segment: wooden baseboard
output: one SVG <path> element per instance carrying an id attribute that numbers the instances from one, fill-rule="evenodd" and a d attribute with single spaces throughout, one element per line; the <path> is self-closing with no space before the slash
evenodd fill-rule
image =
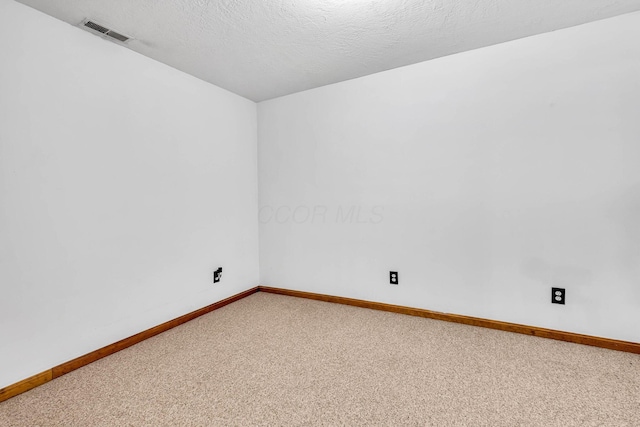
<path id="1" fill-rule="evenodd" d="M 14 384 L 8 386 L 4 388 L 0 389 L 0 402 L 1 402 L 15 396 L 46 383 L 52 379 L 52 373 L 51 369 L 48 370 L 33 376 Z"/>
<path id="2" fill-rule="evenodd" d="M 81 367 L 187 322 L 257 292 L 263 292 L 317 300 L 354 306 L 409 315 L 476 326 L 541 337 L 632 353 L 640 354 L 640 343 L 629 342 L 566 332 L 466 316 L 437 312 L 428 310 L 368 301 L 328 295 L 262 286 L 258 286 L 172 320 L 57 366 L 19 382 L 0 389 L 0 402 L 32 389 Z"/>
<path id="3" fill-rule="evenodd" d="M 640 343 L 636 343 L 555 330 L 485 319 L 446 313 L 437 312 L 428 310 L 348 298 L 307 292 L 290 290 L 263 286 L 259 286 L 259 291 L 264 292 L 336 303 L 372 309 L 446 321 L 529 335 L 591 346 L 632 353 L 640 354 Z"/>
<path id="4" fill-rule="evenodd" d="M 174 319 L 102 348 L 57 366 L 52 369 L 52 375 L 54 379 L 95 361 L 124 349 L 154 336 L 201 316 L 236 301 L 246 297 L 258 291 L 258 287 L 256 287 L 235 295 L 200 309 Z"/>
<path id="5" fill-rule="evenodd" d="M 39 386 L 47 382 L 102 358 L 117 352 L 175 327 L 208 313 L 246 297 L 254 293 L 258 292 L 258 286 L 220 301 L 154 327 L 117 342 L 94 351 L 19 382 L 0 389 L 0 402 Z"/>

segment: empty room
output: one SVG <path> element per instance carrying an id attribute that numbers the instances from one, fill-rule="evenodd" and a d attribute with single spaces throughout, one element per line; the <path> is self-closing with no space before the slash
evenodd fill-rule
<path id="1" fill-rule="evenodd" d="M 0 427 L 79 426 L 640 426 L 640 0 L 143 0 L 0 0 Z"/>

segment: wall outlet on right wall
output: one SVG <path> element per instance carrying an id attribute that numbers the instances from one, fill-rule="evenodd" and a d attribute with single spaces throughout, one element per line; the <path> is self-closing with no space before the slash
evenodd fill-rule
<path id="1" fill-rule="evenodd" d="M 213 283 L 219 283 L 222 277 L 222 267 L 219 267 L 218 269 L 213 272 Z"/>
<path id="2" fill-rule="evenodd" d="M 390 271 L 390 284 L 397 285 L 399 284 L 398 272 L 394 271 Z"/>
<path id="3" fill-rule="evenodd" d="M 560 304 L 564 305 L 565 304 L 565 300 L 566 292 L 564 288 L 557 288 L 553 287 L 552 290 L 552 300 L 551 302 L 555 304 Z"/>

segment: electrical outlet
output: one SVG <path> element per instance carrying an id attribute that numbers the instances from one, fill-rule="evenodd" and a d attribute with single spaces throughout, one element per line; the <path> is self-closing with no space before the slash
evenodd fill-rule
<path id="1" fill-rule="evenodd" d="M 566 292 L 564 288 L 554 288 L 556 287 L 552 288 L 552 300 L 551 302 L 555 304 L 560 304 L 564 305 L 565 303 L 565 298 Z"/>
<path id="2" fill-rule="evenodd" d="M 399 284 L 399 281 L 398 272 L 392 271 L 390 271 L 390 284 L 397 285 Z"/>
<path id="3" fill-rule="evenodd" d="M 222 269 L 220 266 L 218 269 L 213 272 L 213 283 L 219 283 L 222 277 Z"/>

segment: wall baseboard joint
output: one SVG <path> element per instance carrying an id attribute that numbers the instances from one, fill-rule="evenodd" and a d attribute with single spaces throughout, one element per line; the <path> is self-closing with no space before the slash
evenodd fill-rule
<path id="1" fill-rule="evenodd" d="M 0 390 L 0 402 L 39 386 L 45 383 L 91 363 L 112 354 L 166 331 L 189 321 L 239 300 L 259 291 L 257 286 L 246 291 L 237 294 L 154 327 L 89 353 L 67 362 L 41 373 L 1 389 Z"/>
<path id="2" fill-rule="evenodd" d="M 30 390 L 72 371 L 152 337 L 201 316 L 258 292 L 262 292 L 316 300 L 421 317 L 482 327 L 540 337 L 632 353 L 640 354 L 640 343 L 636 343 L 542 328 L 472 317 L 432 311 L 428 310 L 315 293 L 263 286 L 258 286 L 154 327 L 127 338 L 84 355 L 6 387 L 0 389 L 0 402 Z"/>
<path id="3" fill-rule="evenodd" d="M 640 354 L 640 343 L 631 342 L 548 329 L 493 320 L 446 313 L 370 301 L 299 291 L 263 286 L 259 286 L 259 291 L 276 294 L 304 298 L 354 306 L 427 318 L 511 332 L 574 343 L 592 346 L 631 353 Z"/>
<path id="4" fill-rule="evenodd" d="M 0 389 L 0 402 L 1 402 L 10 398 L 16 396 L 29 390 L 39 386 L 51 380 L 52 378 L 52 371 L 53 370 L 49 369 L 19 382 Z"/>

